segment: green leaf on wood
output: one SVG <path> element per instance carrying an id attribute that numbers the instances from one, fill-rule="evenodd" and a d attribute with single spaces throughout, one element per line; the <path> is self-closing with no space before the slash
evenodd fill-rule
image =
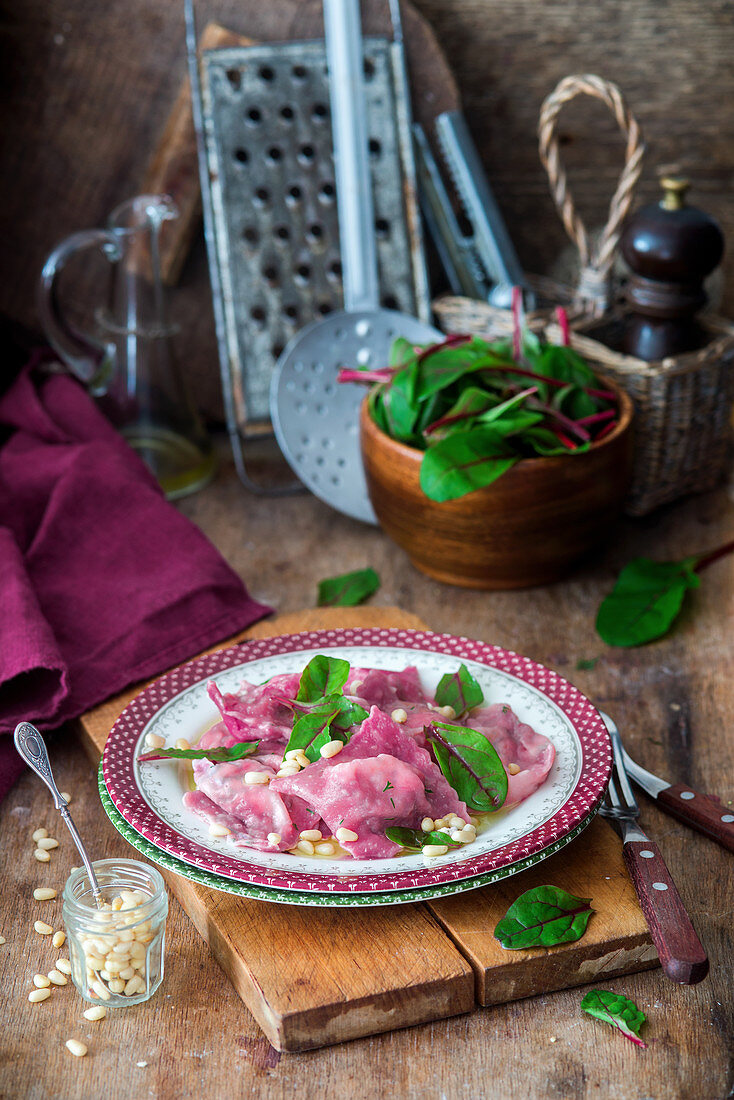
<path id="1" fill-rule="evenodd" d="M 498 754 L 489 740 L 480 732 L 461 726 L 456 726 L 444 723 L 436 723 L 426 727 L 425 733 L 433 748 L 435 757 L 444 776 L 470 810 L 477 812 L 494 812 L 502 806 L 507 796 L 508 784 L 507 775 Z"/>
<path id="2" fill-rule="evenodd" d="M 621 995 L 602 990 L 592 990 L 582 999 L 581 1008 L 590 1015 L 616 1028 L 623 1036 L 642 1048 L 647 1050 L 647 1045 L 639 1036 L 640 1029 L 646 1018 L 633 1002 Z"/>
<path id="3" fill-rule="evenodd" d="M 536 947 L 547 947 L 580 939 L 584 933 L 593 910 L 590 905 L 591 898 L 579 898 L 555 886 L 547 885 L 529 890 L 516 899 L 494 930 L 494 935 L 505 949 L 515 950 Z"/>
<path id="4" fill-rule="evenodd" d="M 380 588 L 380 578 L 374 569 L 366 568 L 319 581 L 317 602 L 319 606 L 355 606 L 362 603 Z"/>
<path id="5" fill-rule="evenodd" d="M 596 620 L 597 632 L 607 644 L 617 646 L 635 646 L 645 644 L 666 634 L 680 612 L 685 593 L 700 584 L 700 578 L 694 570 L 699 558 L 689 557 L 677 562 L 656 562 L 646 558 L 635 559 L 622 570 L 612 591 L 602 602 Z"/>

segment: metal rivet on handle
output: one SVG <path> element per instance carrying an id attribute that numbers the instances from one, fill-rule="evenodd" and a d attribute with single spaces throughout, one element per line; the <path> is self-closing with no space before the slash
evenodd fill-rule
<path id="1" fill-rule="evenodd" d="M 695 797 L 695 793 L 690 791 L 685 791 L 681 793 L 680 797 L 685 800 L 691 800 Z"/>
<path id="2" fill-rule="evenodd" d="M 734 822 L 734 815 L 730 814 L 723 814 L 720 820 L 724 823 L 730 823 Z"/>
<path id="3" fill-rule="evenodd" d="M 643 858 L 647 859 L 654 858 L 654 852 L 650 850 L 641 850 L 639 854 Z"/>
<path id="4" fill-rule="evenodd" d="M 660 882 L 655 882 L 652 884 L 654 890 L 661 891 L 667 891 L 668 889 L 667 884 Z"/>

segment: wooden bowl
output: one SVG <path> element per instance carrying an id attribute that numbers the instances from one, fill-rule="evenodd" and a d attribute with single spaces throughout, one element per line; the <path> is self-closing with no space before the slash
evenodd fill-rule
<path id="1" fill-rule="evenodd" d="M 604 386 L 617 394 L 620 412 L 617 427 L 585 454 L 520 460 L 491 485 L 453 501 L 436 502 L 426 497 L 420 486 L 419 473 L 423 452 L 395 441 L 380 430 L 369 415 L 366 399 L 362 404 L 360 420 L 361 444 L 369 495 L 381 527 L 408 555 L 417 569 L 438 580 L 459 586 L 482 589 L 509 589 L 552 582 L 566 575 L 587 553 L 609 536 L 620 513 L 631 481 L 633 404 L 629 396 L 609 379 L 599 376 Z"/>

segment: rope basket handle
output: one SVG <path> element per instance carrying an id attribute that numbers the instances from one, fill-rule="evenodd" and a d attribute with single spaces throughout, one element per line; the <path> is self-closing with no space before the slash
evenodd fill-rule
<path id="1" fill-rule="evenodd" d="M 595 315 L 603 313 L 610 306 L 610 273 L 623 222 L 629 210 L 641 172 L 644 146 L 640 128 L 616 85 L 592 74 L 566 76 L 547 97 L 541 107 L 538 130 L 540 159 L 548 174 L 553 198 L 567 232 L 579 250 L 581 270 L 576 296 L 578 301 Z M 556 127 L 558 117 L 564 105 L 581 93 L 597 98 L 608 106 L 627 139 L 624 167 L 617 187 L 610 202 L 609 215 L 596 249 L 592 251 L 586 227 L 577 212 L 568 188 L 566 172 L 561 162 Z"/>

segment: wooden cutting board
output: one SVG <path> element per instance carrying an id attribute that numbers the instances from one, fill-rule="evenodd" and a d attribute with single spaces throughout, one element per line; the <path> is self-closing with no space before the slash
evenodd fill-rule
<path id="1" fill-rule="evenodd" d="M 431 902 L 382 908 L 334 910 L 268 904 L 209 890 L 169 872 L 163 872 L 170 889 L 198 929 L 243 1000 L 277 1051 L 300 1051 L 471 1011 L 480 1006 L 495 1004 L 606 979 L 660 965 L 623 862 L 619 838 L 603 820 L 597 818 L 576 841 L 535 868 L 491 886 Z M 548 882 L 591 899 L 595 913 L 583 938 L 578 943 L 531 951 L 505 952 L 493 937 L 494 926 L 521 892 Z M 426 629 L 417 617 L 394 608 L 314 609 L 270 619 L 228 642 L 306 630 L 352 626 L 399 626 Z M 112 724 L 142 684 L 86 713 L 78 722 L 84 744 L 92 760 L 97 764 Z"/>

